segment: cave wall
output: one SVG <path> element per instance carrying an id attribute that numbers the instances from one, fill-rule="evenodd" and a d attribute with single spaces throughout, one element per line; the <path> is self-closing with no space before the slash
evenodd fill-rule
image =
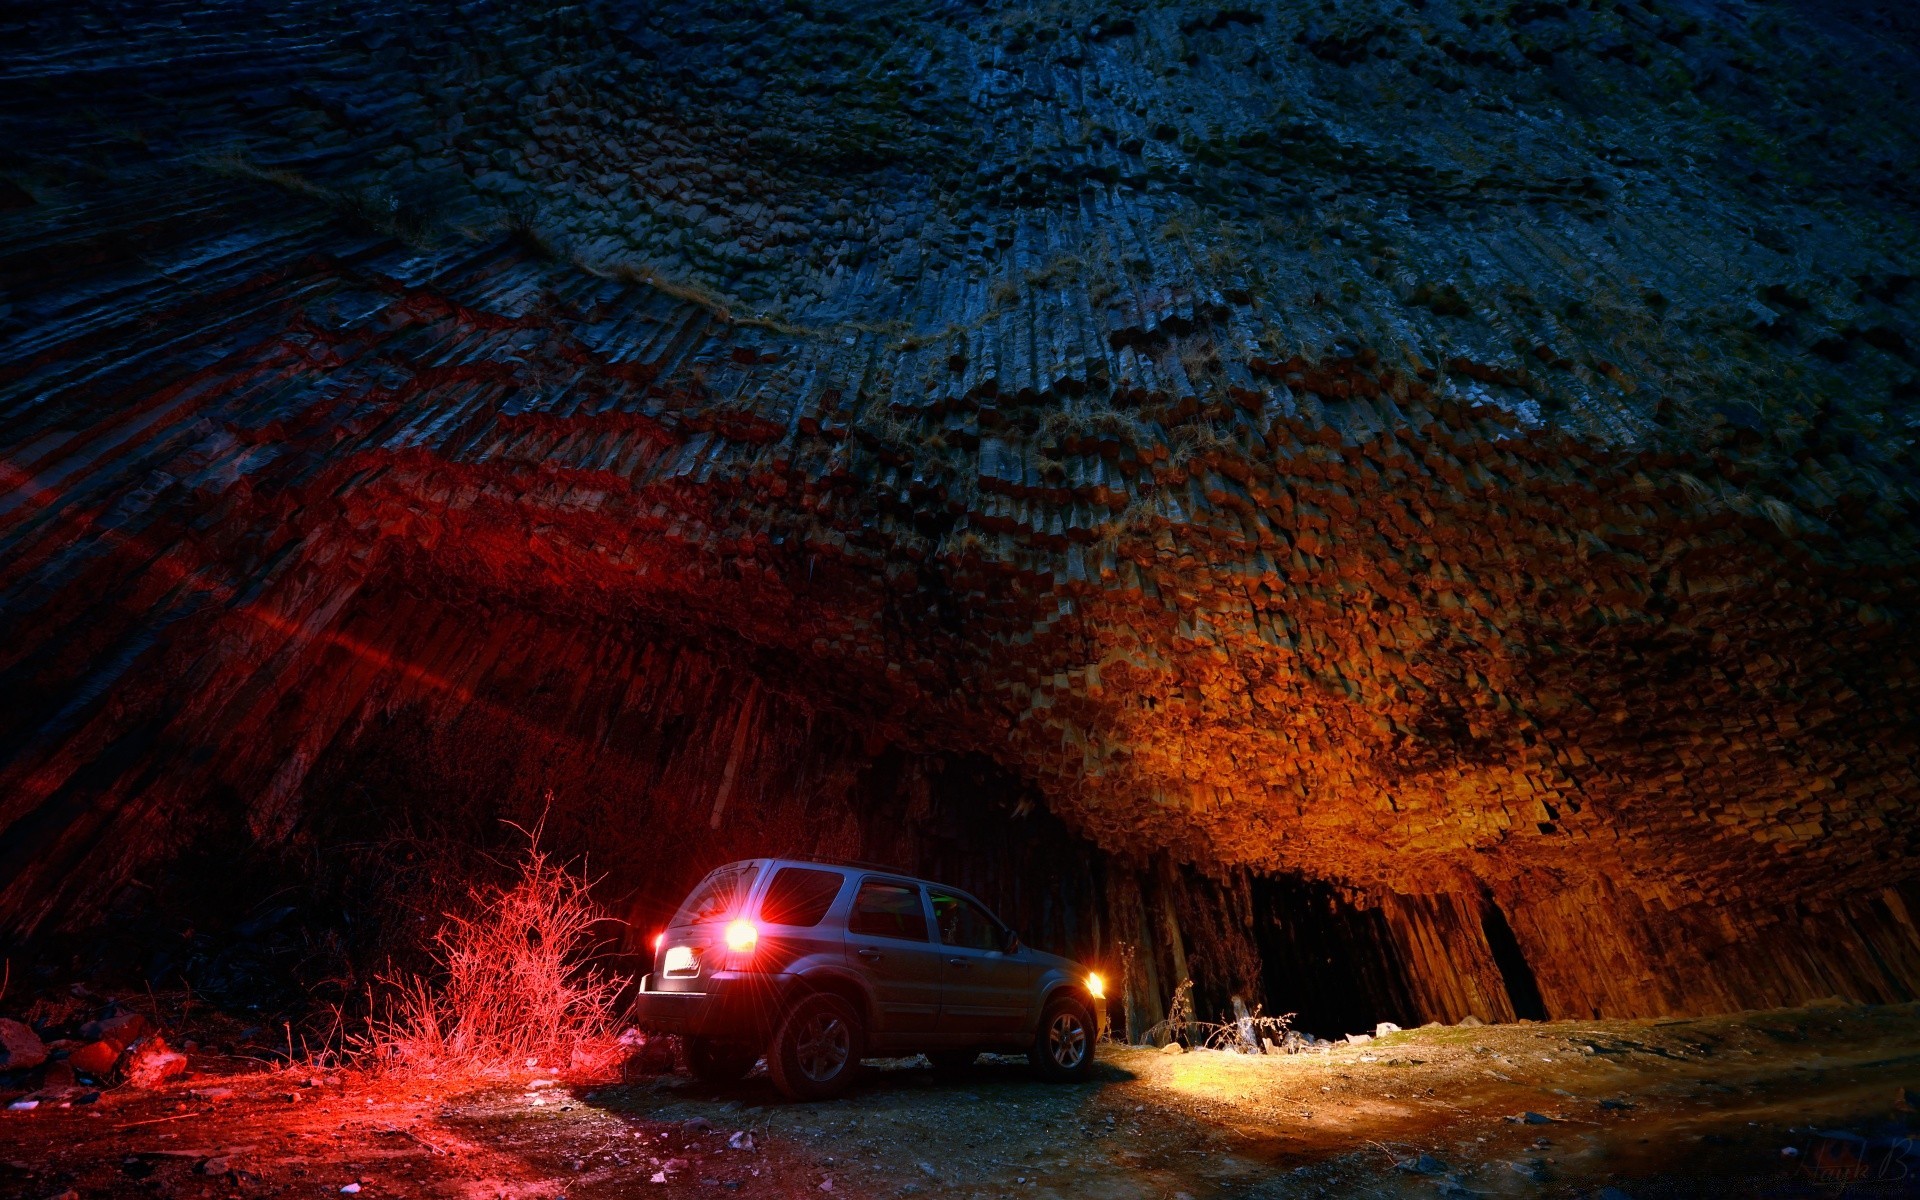
<path id="1" fill-rule="evenodd" d="M 121 701 L 73 736 L 87 751 L 18 761 L 7 792 L 17 806 L 37 783 L 45 794 L 6 827 L 15 953 L 113 935 L 116 903 L 143 905 L 182 857 L 189 872 L 232 874 L 240 882 L 179 919 L 196 932 L 139 924 L 135 963 L 163 983 L 183 978 L 217 995 L 253 996 L 228 978 L 239 935 L 279 903 L 337 908 L 308 916 L 366 926 L 328 967 L 348 973 L 408 947 L 409 921 L 459 903 L 470 880 L 488 876 L 477 856 L 508 862 L 536 827 L 544 847 L 588 871 L 635 954 L 700 875 L 720 861 L 765 854 L 813 854 L 887 862 L 973 889 L 1035 944 L 1093 962 L 1131 994 L 1136 1037 L 1161 1020 L 1177 982 L 1192 977 L 1198 1015 L 1218 1020 L 1236 996 L 1330 1034 L 1376 1021 L 1511 1017 L 1510 1008 L 1456 999 L 1463 946 L 1411 946 L 1449 897 L 1394 898 L 1411 916 L 1388 922 L 1323 888 L 1286 888 L 1246 870 L 1211 876 L 1159 857 L 1115 857 L 1066 828 L 1034 789 L 985 756 L 905 747 L 775 670 L 759 674 L 750 647 L 687 643 L 659 630 L 571 621 L 388 579 L 332 590 L 295 588 L 308 608 L 243 614 L 218 633 L 193 631 L 127 670 Z M 1320 958 L 1258 932 L 1264 920 L 1322 948 Z M 98 678 L 98 662 L 67 660 L 71 689 Z M 213 886 L 201 878 L 172 884 L 172 893 Z M 1123 1027 L 1127 997 L 1116 991 L 1115 1023 Z"/>
<path id="2" fill-rule="evenodd" d="M 1915 456 L 1914 136 L 1912 19 L 1831 22 L 1816 4 L 1782 3 L 1769 23 L 1676 5 L 1271 4 L 1234 15 L 1164 4 L 1130 15 L 824 3 L 761 16 L 703 4 L 478 5 L 454 20 L 376 0 L 141 10 L 83 1 L 0 14 L 17 65 L 0 82 L 0 927 L 19 938 L 96 921 L 136 875 L 222 821 L 259 846 L 296 845 L 321 796 L 377 807 L 390 777 L 449 811 L 484 796 L 525 820 L 550 787 L 569 848 L 643 813 L 617 871 L 686 845 L 717 855 L 761 844 L 870 845 L 991 880 L 1049 936 L 1135 946 L 1143 1020 L 1188 966 L 1210 1004 L 1316 961 L 1365 984 L 1301 982 L 1299 1005 L 1428 1016 L 1665 1013 L 1915 989 L 1906 901 L 1920 870 L 1920 491 Z M 981 850 L 1004 795 L 1107 855 L 1065 890 L 1018 891 L 1048 860 Z M 948 772 L 984 760 L 1000 773 L 982 801 Z"/>

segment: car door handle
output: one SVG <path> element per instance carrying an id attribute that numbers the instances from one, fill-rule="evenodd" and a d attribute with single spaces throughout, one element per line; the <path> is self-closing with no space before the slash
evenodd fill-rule
<path id="1" fill-rule="evenodd" d="M 948 964 L 955 967 L 965 968 L 969 965 L 964 958 L 954 957 L 947 960 Z"/>
<path id="2" fill-rule="evenodd" d="M 869 961 L 878 961 L 885 957 L 883 952 L 879 950 L 871 948 L 863 948 L 855 951 L 857 956 Z"/>

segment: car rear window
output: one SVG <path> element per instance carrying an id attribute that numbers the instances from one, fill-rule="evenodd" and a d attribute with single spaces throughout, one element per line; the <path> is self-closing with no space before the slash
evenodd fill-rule
<path id="1" fill-rule="evenodd" d="M 758 873 L 759 863 L 748 862 L 721 867 L 709 874 L 694 890 L 676 913 L 671 925 L 678 926 L 708 923 L 729 918 L 738 913 Z"/>
<path id="2" fill-rule="evenodd" d="M 775 873 L 760 906 L 760 918 L 764 923 L 797 927 L 817 926 L 825 917 L 840 889 L 843 876 L 838 872 L 785 866 Z"/>
<path id="3" fill-rule="evenodd" d="M 857 935 L 878 936 L 920 941 L 928 941 L 928 929 L 918 887 L 905 884 L 871 880 L 862 883 L 848 923 L 848 932 Z"/>

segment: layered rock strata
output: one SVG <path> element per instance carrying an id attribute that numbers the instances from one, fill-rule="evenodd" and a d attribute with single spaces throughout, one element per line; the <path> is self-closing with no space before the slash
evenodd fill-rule
<path id="1" fill-rule="evenodd" d="M 785 705 L 917 755 L 988 755 L 1093 844 L 1141 863 L 1166 855 L 1222 882 L 1207 909 L 1245 986 L 1262 951 L 1231 932 L 1274 872 L 1327 881 L 1387 946 L 1377 990 L 1428 1016 L 1682 1012 L 1847 994 L 1892 1000 L 1920 986 L 1915 879 L 1916 323 L 1912 18 L 1893 6 L 1393 3 L 1225 8 L 483 5 L 430 13 L 374 1 L 275 8 L 75 5 L 7 17 L 0 487 L 0 908 L 16 936 L 95 913 L 130 872 L 223 804 L 265 845 L 298 836 L 319 785 L 381 713 L 412 705 L 445 730 L 470 709 L 551 755 L 645 755 L 646 738 L 720 740 L 719 771 L 676 786 L 713 829 L 754 818 L 742 764 L 801 744 L 751 734 L 756 713 Z M 669 658 L 695 647 L 752 682 L 734 711 L 623 724 L 632 696 L 674 687 Z M 612 824 L 649 821 L 639 767 L 632 796 L 555 794 Z M 793 770 L 839 771 L 853 758 L 821 752 Z M 553 629 L 629 630 L 606 643 Z"/>

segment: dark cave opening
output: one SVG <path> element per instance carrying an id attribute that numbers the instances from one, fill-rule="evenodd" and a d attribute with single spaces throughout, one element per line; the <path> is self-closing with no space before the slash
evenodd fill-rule
<path id="1" fill-rule="evenodd" d="M 1519 1019 L 1546 1021 L 1548 1013 L 1533 970 L 1526 961 L 1516 936 L 1490 890 L 1482 890 L 1481 923 L 1487 944 L 1505 987 L 1506 993 L 1515 1015 Z"/>

